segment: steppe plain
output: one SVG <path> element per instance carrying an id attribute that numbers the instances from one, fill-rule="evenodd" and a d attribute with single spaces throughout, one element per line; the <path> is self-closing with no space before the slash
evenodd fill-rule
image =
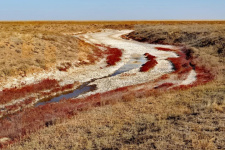
<path id="1" fill-rule="evenodd" d="M 1 91 L 0 96 L 1 119 L 0 124 L 0 146 L 9 149 L 225 149 L 225 76 L 225 21 L 129 21 L 121 22 L 117 21 L 107 22 L 94 21 L 80 22 L 67 21 L 57 22 L 39 22 L 0 22 L 0 29 L 0 87 Z M 133 85 L 125 83 L 118 87 L 110 89 L 110 85 L 105 90 L 103 85 L 107 85 L 107 80 L 101 79 L 92 82 L 103 89 L 94 95 L 76 99 L 63 99 L 59 102 L 36 107 L 34 106 L 39 100 L 44 101 L 63 93 L 68 93 L 94 78 L 105 76 L 123 66 L 124 55 L 119 57 L 118 47 L 110 47 L 85 41 L 85 36 L 108 31 L 115 33 L 130 30 L 120 39 L 144 44 L 153 44 L 160 50 L 173 52 L 179 49 L 183 50 L 179 56 L 185 55 L 185 60 L 181 59 L 177 60 L 171 59 L 175 72 L 167 73 L 177 81 L 183 79 L 190 67 L 200 74 L 198 82 L 192 85 L 173 87 L 177 82 L 172 82 L 165 76 L 154 79 L 154 83 L 147 80 Z M 137 70 L 121 74 L 118 82 L 127 81 L 131 76 L 139 75 L 141 71 Z M 88 73 L 96 66 L 102 71 Z M 109 58 L 118 60 L 115 65 Z M 151 56 L 157 56 L 157 54 L 149 52 Z M 141 57 L 134 52 L 133 57 Z M 102 61 L 106 62 L 109 65 L 102 65 Z M 122 50 L 122 54 L 128 51 Z M 184 65 L 188 62 L 188 67 Z M 75 80 L 75 75 L 79 80 Z"/>

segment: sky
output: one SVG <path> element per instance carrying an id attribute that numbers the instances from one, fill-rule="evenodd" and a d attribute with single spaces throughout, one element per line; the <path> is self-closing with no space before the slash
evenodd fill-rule
<path id="1" fill-rule="evenodd" d="M 225 20 L 225 0 L 111 0 L 113 1 L 107 0 L 1 0 L 0 5 L 0 21 L 27 20 Z"/>

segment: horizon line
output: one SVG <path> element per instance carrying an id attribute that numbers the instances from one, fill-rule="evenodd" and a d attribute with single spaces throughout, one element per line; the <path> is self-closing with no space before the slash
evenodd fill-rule
<path id="1" fill-rule="evenodd" d="M 221 22 L 225 21 L 225 19 L 214 19 L 216 20 L 210 19 L 198 19 L 194 20 L 190 19 L 185 20 L 173 19 L 164 20 L 160 19 L 161 20 L 0 20 L 0 22 L 129 22 L 127 21 L 134 22 L 147 22 L 162 21 L 172 21 L 170 22 L 177 21 L 188 21 L 186 22 L 193 21 L 204 21 L 202 22 L 207 21 L 221 21 Z"/>

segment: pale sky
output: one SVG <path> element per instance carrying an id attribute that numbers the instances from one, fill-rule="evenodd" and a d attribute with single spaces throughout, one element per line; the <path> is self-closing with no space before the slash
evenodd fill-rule
<path id="1" fill-rule="evenodd" d="M 225 20 L 225 0 L 114 0 L 110 1 L 106 0 L 2 0 L 0 4 L 0 20 L 4 21 L 21 20 Z"/>

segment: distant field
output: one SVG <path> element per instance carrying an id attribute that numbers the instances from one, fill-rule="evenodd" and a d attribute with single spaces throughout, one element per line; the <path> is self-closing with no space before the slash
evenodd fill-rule
<path id="1" fill-rule="evenodd" d="M 84 48 L 80 41 L 70 35 L 65 35 L 65 33 L 72 33 L 94 31 L 107 28 L 114 29 L 134 29 L 138 28 L 137 25 L 160 25 L 167 24 L 165 25 L 199 24 L 215 24 L 214 31 L 216 30 L 215 27 L 224 27 L 225 21 L 139 21 L 84 21 L 86 22 L 78 21 L 77 22 L 71 21 L 55 21 L 57 22 L 41 21 L 32 22 L 26 21 L 28 22 L 0 22 L 0 65 L 1 63 L 0 74 L 1 78 L 12 76 L 25 75 L 34 72 L 50 68 L 50 67 L 60 65 L 61 60 L 70 62 L 76 60 L 86 60 L 91 58 L 87 57 L 92 53 L 93 49 L 91 47 L 87 48 Z M 181 30 L 183 29 L 178 29 L 179 25 L 176 30 Z M 223 31 L 222 28 L 218 30 Z M 156 31 L 159 27 L 155 28 Z M 160 32 L 159 30 L 154 32 Z"/>
<path id="2" fill-rule="evenodd" d="M 52 68 L 59 70 L 65 67 L 65 62 L 74 65 L 87 65 L 94 64 L 99 61 L 95 56 L 97 52 L 96 47 L 74 37 L 73 34 L 80 32 L 84 33 L 89 32 L 97 32 L 103 29 L 131 29 L 135 31 L 123 37 L 125 38 L 152 44 L 165 44 L 181 46 L 185 46 L 189 51 L 187 56 L 193 58 L 193 66 L 198 65 L 206 70 L 214 76 L 214 80 L 202 85 L 187 89 L 181 89 L 169 91 L 163 90 L 136 97 L 131 94 L 123 97 L 122 99 L 115 99 L 115 104 L 96 108 L 89 110 L 84 109 L 74 115 L 69 119 L 65 118 L 52 122 L 48 122 L 45 128 L 28 135 L 23 139 L 17 143 L 8 147 L 10 149 L 117 149 L 225 149 L 225 139 L 224 131 L 225 121 L 224 115 L 225 111 L 225 58 L 225 21 L 118 21 L 107 21 L 103 22 L 95 21 L 78 22 L 68 21 L 54 22 L 40 21 L 38 22 L 0 22 L 0 76 L 2 81 L 9 77 L 25 76 L 34 72 L 47 71 Z M 9 132 L 11 137 L 14 137 L 13 132 L 17 130 L 15 129 L 4 132 Z"/>

